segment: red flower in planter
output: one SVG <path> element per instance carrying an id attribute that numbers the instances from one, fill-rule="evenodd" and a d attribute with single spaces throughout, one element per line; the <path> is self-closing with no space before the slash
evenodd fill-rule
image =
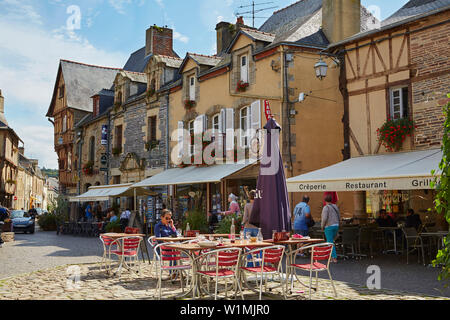
<path id="1" fill-rule="evenodd" d="M 408 119 L 398 119 L 392 120 L 388 119 L 381 127 L 377 129 L 378 140 L 383 144 L 388 151 L 398 151 L 401 147 L 403 143 L 407 136 L 411 136 L 412 131 L 414 126 L 414 122 Z"/>
<path id="2" fill-rule="evenodd" d="M 237 84 L 236 91 L 240 92 L 244 92 L 249 85 L 249 83 L 248 82 L 244 82 L 241 80 L 239 80 Z"/>

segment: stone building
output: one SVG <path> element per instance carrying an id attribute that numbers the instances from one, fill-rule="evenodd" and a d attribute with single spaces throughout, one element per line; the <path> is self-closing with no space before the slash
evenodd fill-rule
<path id="1" fill-rule="evenodd" d="M 13 204 L 14 195 L 17 188 L 19 165 L 19 142 L 23 142 L 11 127 L 9 126 L 4 113 L 4 98 L 0 89 L 0 205 L 7 207 L 11 207 Z"/>

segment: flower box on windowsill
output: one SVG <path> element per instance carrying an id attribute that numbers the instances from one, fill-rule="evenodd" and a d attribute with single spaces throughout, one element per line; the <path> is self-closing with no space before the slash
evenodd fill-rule
<path id="1" fill-rule="evenodd" d="M 90 161 L 84 165 L 82 170 L 85 175 L 93 175 L 93 165 L 94 165 L 92 161 Z"/>
<path id="2" fill-rule="evenodd" d="M 249 86 L 249 83 L 248 82 L 244 82 L 241 80 L 239 81 L 238 81 L 236 89 L 237 92 L 245 92 Z"/>
<path id="3" fill-rule="evenodd" d="M 195 107 L 196 106 L 196 102 L 193 100 L 185 100 L 184 102 L 184 106 L 186 110 L 189 110 Z"/>
<path id="4" fill-rule="evenodd" d="M 411 136 L 412 132 L 416 127 L 413 120 L 405 119 L 399 119 L 391 120 L 390 118 L 377 130 L 378 140 L 386 149 L 391 152 L 395 152 L 399 151 L 403 143 L 407 137 Z"/>

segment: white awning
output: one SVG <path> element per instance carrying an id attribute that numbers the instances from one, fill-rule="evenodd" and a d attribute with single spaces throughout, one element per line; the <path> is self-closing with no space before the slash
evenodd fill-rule
<path id="1" fill-rule="evenodd" d="M 133 189 L 136 188 L 136 196 L 151 195 L 155 195 L 155 193 L 151 191 L 146 189 L 133 187 L 132 182 L 127 184 L 113 185 L 95 186 L 91 186 L 86 193 L 69 199 L 70 202 L 78 202 L 101 201 L 106 201 L 113 197 L 133 197 L 135 193 Z"/>
<path id="2" fill-rule="evenodd" d="M 201 167 L 191 166 L 183 168 L 177 168 L 169 169 L 163 172 L 133 185 L 133 187 L 147 187 L 154 186 L 177 185 L 208 183 L 220 182 L 223 179 L 256 163 L 256 160 L 249 160 L 231 164 L 225 164 Z"/>
<path id="3" fill-rule="evenodd" d="M 406 152 L 353 158 L 328 167 L 295 177 L 287 179 L 287 187 L 289 192 L 305 192 L 348 191 L 385 190 L 400 190 L 431 189 L 431 181 L 435 180 L 430 171 L 434 170 L 439 171 L 439 164 L 443 156 L 441 149 L 433 149 L 424 151 Z"/>

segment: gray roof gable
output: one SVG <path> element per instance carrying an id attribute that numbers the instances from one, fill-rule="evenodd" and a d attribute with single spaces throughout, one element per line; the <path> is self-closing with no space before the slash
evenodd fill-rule
<path id="1" fill-rule="evenodd" d="M 110 87 L 120 69 L 94 66 L 65 60 L 61 60 L 61 69 L 65 84 L 65 89 L 67 96 L 67 107 L 88 112 L 92 112 L 92 102 L 91 97 L 104 88 Z"/>
<path id="2" fill-rule="evenodd" d="M 450 0 L 412 0 L 407 3 L 400 9 L 382 22 L 382 26 L 386 26 L 418 15 L 443 8 L 450 5 Z"/>
<path id="3" fill-rule="evenodd" d="M 260 27 L 259 31 L 271 33 L 275 35 L 273 43 L 287 42 L 306 43 L 316 45 L 325 46 L 330 44 L 321 30 L 322 20 L 322 0 L 301 0 L 291 5 L 277 11 Z M 371 29 L 378 21 L 365 7 L 361 6 L 361 31 L 365 31 Z"/>

